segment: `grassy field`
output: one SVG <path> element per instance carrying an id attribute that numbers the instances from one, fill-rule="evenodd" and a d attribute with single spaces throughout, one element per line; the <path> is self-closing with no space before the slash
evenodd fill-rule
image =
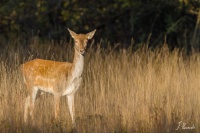
<path id="1" fill-rule="evenodd" d="M 200 54 L 193 54 L 190 56 L 185 56 L 182 51 L 175 50 L 170 52 L 166 46 L 152 51 L 144 47 L 134 52 L 127 50 L 126 52 L 110 49 L 105 50 L 99 47 L 99 43 L 90 42 L 98 47 L 93 48 L 89 47 L 85 59 L 85 66 L 83 76 L 83 82 L 75 97 L 76 120 L 77 124 L 76 131 L 82 133 L 151 133 L 174 132 L 200 132 Z M 11 133 L 32 133 L 40 132 L 45 133 L 68 132 L 72 132 L 71 123 L 66 97 L 61 98 L 61 105 L 60 118 L 57 120 L 54 119 L 53 95 L 47 93 L 39 98 L 35 103 L 34 118 L 33 122 L 23 123 L 23 111 L 24 105 L 23 101 L 27 94 L 26 88 L 23 83 L 19 69 L 19 65 L 25 61 L 37 58 L 49 59 L 59 61 L 72 61 L 73 53 L 73 44 L 61 42 L 61 44 L 56 44 L 52 42 L 46 42 L 40 43 L 36 41 L 29 42 L 28 46 L 23 45 L 23 40 L 18 39 L 7 41 L 0 39 L 0 128 L 0 132 Z"/>

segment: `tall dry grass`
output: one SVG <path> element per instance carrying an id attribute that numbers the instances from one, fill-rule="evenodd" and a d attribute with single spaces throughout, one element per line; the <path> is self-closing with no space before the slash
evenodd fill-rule
<path id="1" fill-rule="evenodd" d="M 98 47 L 94 48 L 89 47 L 85 59 L 85 66 L 83 76 L 83 82 L 81 88 L 77 91 L 75 99 L 76 118 L 77 126 L 76 131 L 82 133 L 124 133 L 128 132 L 132 133 L 136 132 L 140 133 L 171 132 L 199 132 L 200 104 L 200 57 L 197 53 L 187 57 L 183 56 L 183 52 L 176 50 L 170 52 L 166 46 L 159 49 L 152 51 L 144 47 L 134 52 L 128 50 L 124 53 L 112 49 L 106 50 Z M 7 41 L 1 38 L 0 73 L 0 132 L 10 133 L 11 132 L 23 133 L 38 132 L 52 133 L 59 132 L 71 132 L 71 119 L 69 114 L 67 102 L 65 97 L 61 97 L 61 108 L 59 121 L 54 119 L 53 96 L 49 94 L 42 95 L 35 103 L 34 122 L 27 124 L 23 122 L 23 111 L 24 105 L 23 101 L 27 93 L 20 74 L 18 67 L 23 62 L 37 57 L 46 59 L 50 59 L 58 61 L 71 61 L 73 54 L 73 44 L 64 44 L 43 43 L 35 42 L 26 47 L 22 46 L 23 40 L 18 39 Z M 182 129 L 183 123 L 186 123 L 185 127 L 190 127 L 194 125 L 196 129 Z M 181 120 L 182 121 L 180 129 L 176 130 Z M 95 43 L 92 45 L 101 45 Z"/>

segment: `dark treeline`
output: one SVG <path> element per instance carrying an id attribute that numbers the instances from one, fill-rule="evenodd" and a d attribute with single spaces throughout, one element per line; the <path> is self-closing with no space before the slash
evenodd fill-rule
<path id="1" fill-rule="evenodd" d="M 63 37 L 70 37 L 67 33 L 67 27 L 79 33 L 85 33 L 94 29 L 98 30 L 95 37 L 96 40 L 105 39 L 109 40 L 113 44 L 117 43 L 130 44 L 131 38 L 138 46 L 145 43 L 151 46 L 157 46 L 161 44 L 165 41 L 171 48 L 176 47 L 181 47 L 189 48 L 192 46 L 197 50 L 200 46 L 200 0 L 91 0 L 87 1 L 83 0 L 0 0 L 0 34 L 8 38 L 10 34 L 17 35 L 28 38 L 35 36 L 45 39 L 50 39 L 59 40 Z"/>

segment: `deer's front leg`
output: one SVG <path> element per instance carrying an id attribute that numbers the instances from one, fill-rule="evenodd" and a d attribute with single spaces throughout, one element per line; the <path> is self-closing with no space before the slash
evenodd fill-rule
<path id="1" fill-rule="evenodd" d="M 59 94 L 55 94 L 54 97 L 54 103 L 55 115 L 55 119 L 59 118 L 58 117 L 58 115 L 60 111 L 59 105 L 60 103 L 60 95 Z"/>
<path id="2" fill-rule="evenodd" d="M 74 100 L 74 94 L 70 94 L 67 98 L 68 98 L 68 102 L 69 110 L 72 121 L 72 124 L 74 128 L 75 126 L 75 117 L 74 119 L 75 115 Z"/>
<path id="3" fill-rule="evenodd" d="M 75 92 L 78 90 L 80 86 L 82 81 L 82 77 L 81 77 L 75 81 L 74 84 L 75 88 L 74 86 L 74 91 L 67 96 L 68 100 L 68 104 L 71 117 L 72 121 L 72 124 L 74 128 L 75 126 L 75 113 L 74 100 Z"/>

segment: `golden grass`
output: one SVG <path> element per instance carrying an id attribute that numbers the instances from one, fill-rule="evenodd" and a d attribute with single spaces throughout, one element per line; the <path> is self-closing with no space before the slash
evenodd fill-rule
<path id="1" fill-rule="evenodd" d="M 106 50 L 99 48 L 89 48 L 85 58 L 85 65 L 83 77 L 83 84 L 76 94 L 75 100 L 76 118 L 77 126 L 76 131 L 82 133 L 117 133 L 136 132 L 140 133 L 155 132 L 199 132 L 200 104 L 200 55 L 194 54 L 189 57 L 184 57 L 182 51 L 175 50 L 171 52 L 165 46 L 160 49 L 152 51 L 146 48 L 142 48 L 135 52 L 128 50 L 124 53 L 112 50 Z M 42 95 L 35 103 L 34 118 L 34 123 L 25 124 L 23 121 L 23 101 L 27 93 L 18 69 L 19 65 L 23 62 L 37 57 L 59 61 L 72 60 L 73 53 L 71 44 L 36 43 L 24 48 L 21 44 L 21 40 L 7 42 L 1 40 L 2 46 L 0 60 L 0 132 L 10 133 L 11 132 L 23 133 L 38 132 L 52 133 L 59 132 L 71 132 L 71 120 L 65 96 L 61 100 L 60 120 L 54 120 L 53 97 L 51 94 Z M 195 129 L 182 129 L 176 130 L 180 121 L 184 122 L 188 128 L 194 124 Z"/>

